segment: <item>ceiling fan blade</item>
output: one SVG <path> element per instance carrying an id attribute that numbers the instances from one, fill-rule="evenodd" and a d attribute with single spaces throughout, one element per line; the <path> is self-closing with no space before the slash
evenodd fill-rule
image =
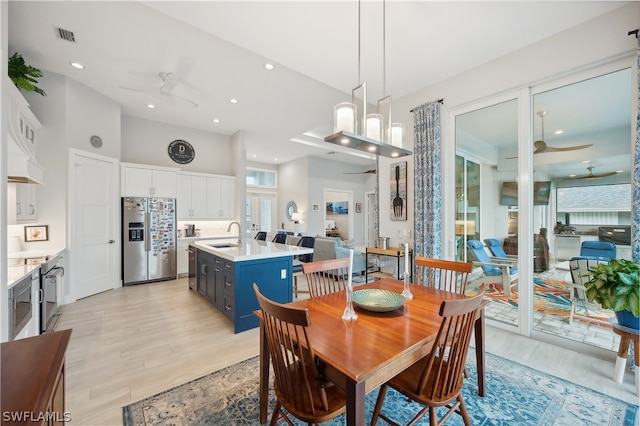
<path id="1" fill-rule="evenodd" d="M 343 172 L 343 174 L 376 174 L 376 170 L 375 169 L 372 169 L 361 172 Z"/>
<path id="2" fill-rule="evenodd" d="M 587 175 L 562 178 L 564 180 L 572 180 L 589 179 L 593 179 L 606 177 L 615 175 L 619 173 L 619 171 L 608 172 L 597 174 L 593 174 L 592 170 L 593 170 L 594 167 L 587 167 L 588 171 L 589 169 L 589 174 Z"/>
<path id="3" fill-rule="evenodd" d="M 547 146 L 546 151 L 547 152 L 557 152 L 572 151 L 584 149 L 591 147 L 594 144 L 587 144 L 583 145 L 568 147 L 553 147 Z"/>
<path id="4" fill-rule="evenodd" d="M 195 108 L 199 107 L 198 103 L 197 103 L 179 95 L 172 94 L 174 95 L 169 96 L 182 104 L 190 107 Z"/>
<path id="5" fill-rule="evenodd" d="M 141 92 L 152 92 L 156 90 L 157 89 L 150 89 L 134 88 L 122 86 L 118 85 L 119 88 L 130 91 Z"/>

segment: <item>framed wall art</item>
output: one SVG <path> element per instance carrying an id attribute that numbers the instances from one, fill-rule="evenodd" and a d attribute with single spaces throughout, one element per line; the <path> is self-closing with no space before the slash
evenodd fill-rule
<path id="1" fill-rule="evenodd" d="M 48 225 L 43 225 L 41 226 L 24 226 L 25 239 L 24 237 L 25 242 L 46 241 L 48 240 Z"/>
<path id="2" fill-rule="evenodd" d="M 391 220 L 398 221 L 407 221 L 407 161 L 402 162 L 392 163 L 390 171 L 390 212 Z"/>

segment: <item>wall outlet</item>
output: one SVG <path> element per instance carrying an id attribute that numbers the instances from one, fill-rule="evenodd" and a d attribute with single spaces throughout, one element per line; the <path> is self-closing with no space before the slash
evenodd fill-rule
<path id="1" fill-rule="evenodd" d="M 287 271 L 286 269 L 282 269 L 281 272 L 281 279 L 286 279 L 287 277 Z"/>

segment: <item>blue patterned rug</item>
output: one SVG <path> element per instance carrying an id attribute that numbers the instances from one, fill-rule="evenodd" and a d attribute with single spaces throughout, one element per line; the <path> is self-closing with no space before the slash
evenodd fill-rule
<path id="1" fill-rule="evenodd" d="M 638 407 L 499 357 L 487 353 L 487 396 L 483 398 L 477 396 L 477 387 L 475 362 L 468 362 L 470 378 L 465 380 L 463 391 L 466 404 L 474 425 L 638 425 Z M 153 425 L 259 425 L 259 414 L 258 387 L 259 367 L 258 356 L 122 408 L 124 426 Z M 395 420 L 406 424 L 419 409 L 418 404 L 410 403 L 395 391 L 389 390 L 383 411 L 391 414 Z M 367 397 L 366 406 L 368 423 L 378 393 L 375 389 Z M 462 425 L 462 417 L 455 415 L 448 420 L 447 425 Z M 340 417 L 324 425 L 344 425 L 344 419 Z M 271 391 L 270 397 L 269 420 L 275 397 Z M 430 420 L 426 416 L 417 424 L 428 425 Z M 377 424 L 386 424 L 381 419 Z"/>

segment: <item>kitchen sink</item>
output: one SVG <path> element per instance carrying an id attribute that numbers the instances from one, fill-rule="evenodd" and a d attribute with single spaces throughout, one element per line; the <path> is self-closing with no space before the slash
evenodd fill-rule
<path id="1" fill-rule="evenodd" d="M 227 243 L 219 243 L 215 244 L 210 244 L 208 245 L 214 248 L 229 248 L 238 247 L 238 245 L 237 244 Z"/>

